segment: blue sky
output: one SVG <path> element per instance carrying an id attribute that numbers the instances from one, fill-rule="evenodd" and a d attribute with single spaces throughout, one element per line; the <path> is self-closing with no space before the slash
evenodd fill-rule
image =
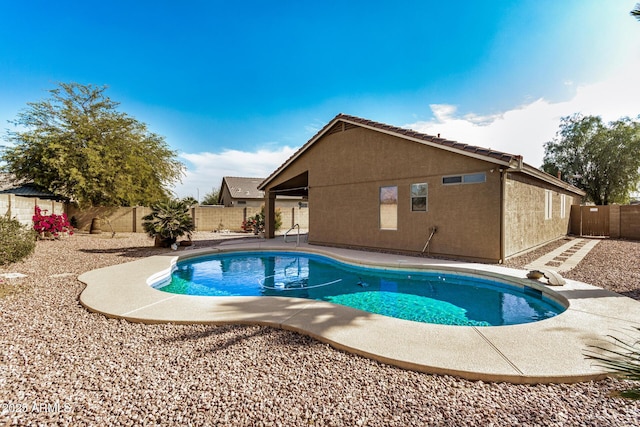
<path id="1" fill-rule="evenodd" d="M 201 196 L 219 186 L 222 176 L 266 176 L 337 114 L 341 112 L 525 156 L 525 162 L 537 167 L 541 164 L 544 143 L 554 137 L 561 117 L 578 112 L 601 115 L 607 120 L 640 114 L 640 96 L 636 78 L 640 73 L 640 23 L 628 14 L 637 1 L 609 0 L 456 1 L 243 1 L 99 1 L 4 1 L 0 18 L 0 130 L 11 128 L 9 123 L 28 102 L 45 99 L 59 81 L 110 86 L 107 92 L 125 112 L 146 123 L 152 131 L 162 135 L 189 168 L 182 184 L 175 188 L 177 195 Z"/>

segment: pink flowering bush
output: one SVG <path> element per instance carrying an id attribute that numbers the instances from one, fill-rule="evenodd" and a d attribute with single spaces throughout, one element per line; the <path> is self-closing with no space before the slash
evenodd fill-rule
<path id="1" fill-rule="evenodd" d="M 47 210 L 42 210 L 39 206 L 35 206 L 35 215 L 33 216 L 34 230 L 41 236 L 50 235 L 57 239 L 61 235 L 73 235 L 73 228 L 68 219 L 66 214 L 58 215 L 56 214 L 46 215 Z"/>
<path id="2" fill-rule="evenodd" d="M 243 221 L 241 225 L 242 230 L 246 232 L 253 232 L 257 235 L 259 231 L 264 231 L 264 218 L 259 215 L 254 216 L 256 217 L 251 217 Z"/>
<path id="3" fill-rule="evenodd" d="M 254 216 L 250 217 L 243 221 L 241 225 L 241 229 L 246 232 L 252 232 L 255 234 L 265 231 L 265 220 L 264 205 L 260 212 Z M 279 230 L 282 224 L 282 217 L 280 209 L 275 209 L 275 230 Z"/>

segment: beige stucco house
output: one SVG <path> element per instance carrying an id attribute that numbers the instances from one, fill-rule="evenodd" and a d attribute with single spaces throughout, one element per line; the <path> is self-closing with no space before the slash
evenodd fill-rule
<path id="1" fill-rule="evenodd" d="M 246 206 L 255 207 L 259 207 L 264 204 L 264 192 L 256 188 L 265 178 L 245 177 L 223 177 L 219 193 L 219 204 L 229 207 L 242 207 Z"/>
<path id="2" fill-rule="evenodd" d="M 579 203 L 584 194 L 581 190 L 526 164 L 520 156 L 468 145 L 348 115 L 339 114 L 257 187 L 265 193 L 267 221 L 267 237 L 275 236 L 271 222 L 274 214 L 275 200 L 283 196 L 302 196 L 309 200 L 309 243 L 314 244 L 409 252 L 497 263 L 532 248 L 565 236 L 568 232 L 570 205 Z"/>
<path id="3" fill-rule="evenodd" d="M 223 177 L 220 189 L 219 204 L 229 207 L 261 207 L 265 202 L 265 195 L 264 191 L 258 189 L 259 184 L 264 181 L 264 178 L 248 177 L 228 177 Z M 285 197 L 278 198 L 278 207 L 284 208 L 295 207 L 300 207 L 300 203 L 303 202 L 302 197 Z"/>

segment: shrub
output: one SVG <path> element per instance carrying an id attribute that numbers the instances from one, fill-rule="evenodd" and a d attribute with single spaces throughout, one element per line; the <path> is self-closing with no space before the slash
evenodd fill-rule
<path id="1" fill-rule="evenodd" d="M 44 237 L 49 235 L 57 239 L 61 235 L 73 235 L 73 228 L 66 215 L 67 214 L 58 215 L 56 214 L 46 215 L 47 210 L 42 211 L 39 206 L 35 206 L 35 215 L 32 217 L 34 225 L 33 227 L 36 233 L 41 236 Z"/>
<path id="2" fill-rule="evenodd" d="M 170 200 L 157 203 L 151 206 L 152 212 L 143 217 L 143 226 L 148 235 L 156 239 L 155 245 L 168 247 L 176 242 L 177 238 L 186 234 L 191 240 L 191 234 L 195 229 L 194 223 L 189 213 L 190 205 L 188 200 Z"/>
<path id="3" fill-rule="evenodd" d="M 254 234 L 258 234 L 258 232 L 263 232 L 265 229 L 265 220 L 264 205 L 260 212 L 254 216 L 250 217 L 242 222 L 241 227 L 243 231 L 250 232 L 254 232 Z M 280 209 L 275 209 L 275 230 L 279 230 L 282 224 L 281 212 Z"/>
<path id="4" fill-rule="evenodd" d="M 5 265 L 13 263 L 27 257 L 32 254 L 35 248 L 35 233 L 30 228 L 22 225 L 19 221 L 6 217 L 0 217 L 0 265 Z"/>
<path id="5" fill-rule="evenodd" d="M 590 346 L 596 349 L 585 356 L 589 359 L 594 360 L 596 364 L 606 369 L 611 373 L 624 379 L 635 381 L 640 381 L 640 339 L 636 338 L 630 341 L 624 341 L 616 337 L 610 336 L 613 340 L 614 348 L 605 348 L 601 346 Z M 640 399 L 640 386 L 619 392 L 621 396 L 632 399 Z M 640 328 L 635 328 L 639 333 Z M 600 353 L 595 351 L 600 349 Z"/>

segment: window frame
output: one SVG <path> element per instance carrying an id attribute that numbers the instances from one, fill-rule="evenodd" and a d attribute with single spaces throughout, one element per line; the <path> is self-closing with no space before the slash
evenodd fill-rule
<path id="1" fill-rule="evenodd" d="M 379 209 L 379 229 L 385 231 L 398 231 L 398 185 L 385 185 L 379 187 L 378 197 Z M 391 206 L 395 204 L 395 209 L 394 216 L 389 223 L 394 222 L 393 226 L 389 227 L 383 227 L 383 206 Z M 393 193 L 395 193 L 395 203 L 383 203 L 383 192 L 386 189 L 393 189 Z M 384 225 L 387 225 L 386 220 Z"/>
<path id="2" fill-rule="evenodd" d="M 411 212 L 428 212 L 428 182 L 418 183 L 410 184 L 410 208 Z M 415 205 L 414 204 L 414 199 L 424 199 L 424 209 L 414 209 Z M 424 195 L 418 194 L 420 195 L 414 195 L 414 186 L 424 186 Z"/>
<path id="3" fill-rule="evenodd" d="M 545 189 L 544 216 L 545 214 L 544 219 L 547 220 L 551 220 L 553 217 L 553 191 L 551 190 Z"/>
<path id="4" fill-rule="evenodd" d="M 486 183 L 486 172 L 477 172 L 479 173 L 474 173 L 451 175 L 446 175 L 442 176 L 442 185 L 465 185 Z M 481 180 L 475 180 L 476 177 L 479 178 L 481 177 Z M 445 180 L 449 181 L 451 182 L 445 182 Z"/>

